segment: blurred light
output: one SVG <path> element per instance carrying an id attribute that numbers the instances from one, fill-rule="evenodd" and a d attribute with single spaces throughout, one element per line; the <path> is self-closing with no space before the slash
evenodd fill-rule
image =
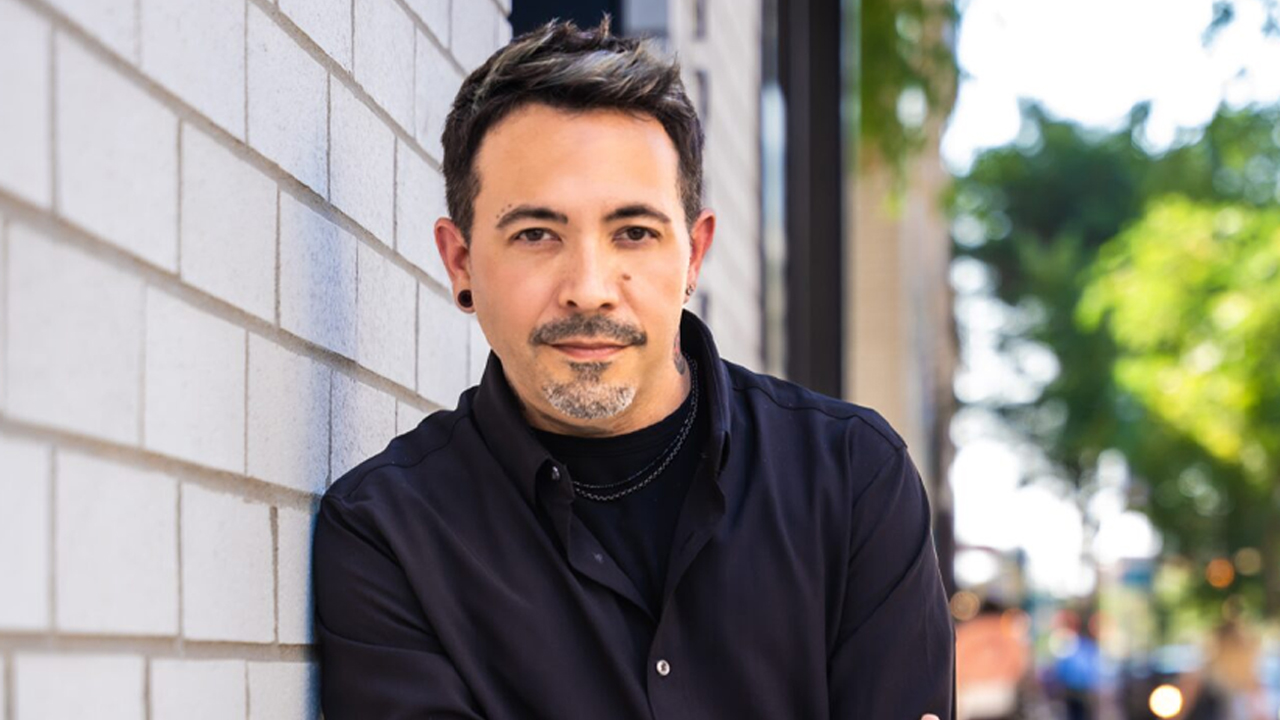
<path id="1" fill-rule="evenodd" d="M 899 95 L 896 110 L 896 114 L 899 121 L 905 128 L 914 129 L 921 128 L 924 124 L 929 112 L 927 97 L 921 88 L 913 86 L 904 89 Z"/>
<path id="2" fill-rule="evenodd" d="M 954 564 L 955 575 L 962 585 L 972 587 L 985 584 L 997 578 L 1000 573 L 999 559 L 991 552 L 984 549 L 961 549 L 956 554 Z"/>
<path id="3" fill-rule="evenodd" d="M 1154 689 L 1149 697 L 1149 707 L 1152 713 L 1161 718 L 1173 718 L 1181 712 L 1183 705 L 1183 699 L 1181 691 L 1173 685 L 1163 684 Z"/>
<path id="4" fill-rule="evenodd" d="M 980 600 L 974 593 L 967 591 L 959 591 L 953 595 L 950 602 L 951 612 L 954 618 L 959 621 L 964 622 L 977 616 L 980 605 Z"/>
<path id="5" fill-rule="evenodd" d="M 1216 558 L 1210 561 L 1206 567 L 1205 576 L 1210 585 L 1215 588 L 1222 589 L 1228 587 L 1233 582 L 1235 575 L 1235 571 L 1231 561 L 1225 558 Z"/>
<path id="6" fill-rule="evenodd" d="M 1234 562 L 1236 570 L 1243 576 L 1250 576 L 1255 575 L 1262 570 L 1262 559 L 1258 548 L 1246 547 L 1237 551 L 1234 556 Z"/>

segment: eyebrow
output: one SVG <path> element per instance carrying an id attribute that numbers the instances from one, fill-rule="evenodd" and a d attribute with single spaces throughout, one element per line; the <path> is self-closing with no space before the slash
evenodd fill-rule
<path id="1" fill-rule="evenodd" d="M 566 214 L 545 206 L 520 205 L 503 214 L 495 227 L 501 229 L 519 220 L 530 219 L 551 221 L 561 224 L 568 224 L 569 220 Z M 647 217 L 667 224 L 671 222 L 670 218 L 664 213 L 649 205 L 642 203 L 634 203 L 619 207 L 607 214 L 604 218 L 604 222 L 612 222 L 617 220 L 641 217 Z"/>

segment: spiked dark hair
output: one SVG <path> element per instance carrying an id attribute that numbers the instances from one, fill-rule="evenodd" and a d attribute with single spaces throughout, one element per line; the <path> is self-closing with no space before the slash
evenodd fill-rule
<path id="1" fill-rule="evenodd" d="M 651 116 L 661 123 L 673 142 L 679 157 L 678 189 L 687 223 L 690 227 L 701 210 L 703 133 L 701 124 L 681 82 L 678 62 L 661 57 L 643 40 L 610 35 L 610 18 L 606 14 L 598 27 L 584 30 L 569 22 L 553 21 L 520 36 L 499 50 L 465 79 L 454 101 L 443 131 L 444 172 L 448 211 L 469 245 L 474 217 L 474 203 L 479 191 L 479 180 L 474 161 L 485 133 L 513 110 L 532 102 L 572 111 L 610 109 Z"/>

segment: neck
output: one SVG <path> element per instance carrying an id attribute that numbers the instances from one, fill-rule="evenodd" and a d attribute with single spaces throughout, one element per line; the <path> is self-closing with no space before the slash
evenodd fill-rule
<path id="1" fill-rule="evenodd" d="M 691 387 L 691 368 L 685 366 L 682 373 L 673 363 L 657 382 L 638 392 L 632 404 L 624 411 L 614 416 L 593 421 L 578 421 L 559 414 L 552 415 L 516 394 L 526 421 L 536 429 L 564 435 L 587 437 L 605 437 L 626 434 L 656 424 L 676 410 L 689 394 Z"/>

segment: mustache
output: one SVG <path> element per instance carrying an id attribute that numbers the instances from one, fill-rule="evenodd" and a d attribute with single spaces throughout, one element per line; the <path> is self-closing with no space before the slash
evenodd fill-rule
<path id="1" fill-rule="evenodd" d="M 605 338 L 627 345 L 643 345 L 647 343 L 647 334 L 636 326 L 601 315 L 575 315 L 562 319 L 553 321 L 537 327 L 530 335 L 529 342 L 534 345 L 543 344 L 554 344 L 568 338 Z"/>

